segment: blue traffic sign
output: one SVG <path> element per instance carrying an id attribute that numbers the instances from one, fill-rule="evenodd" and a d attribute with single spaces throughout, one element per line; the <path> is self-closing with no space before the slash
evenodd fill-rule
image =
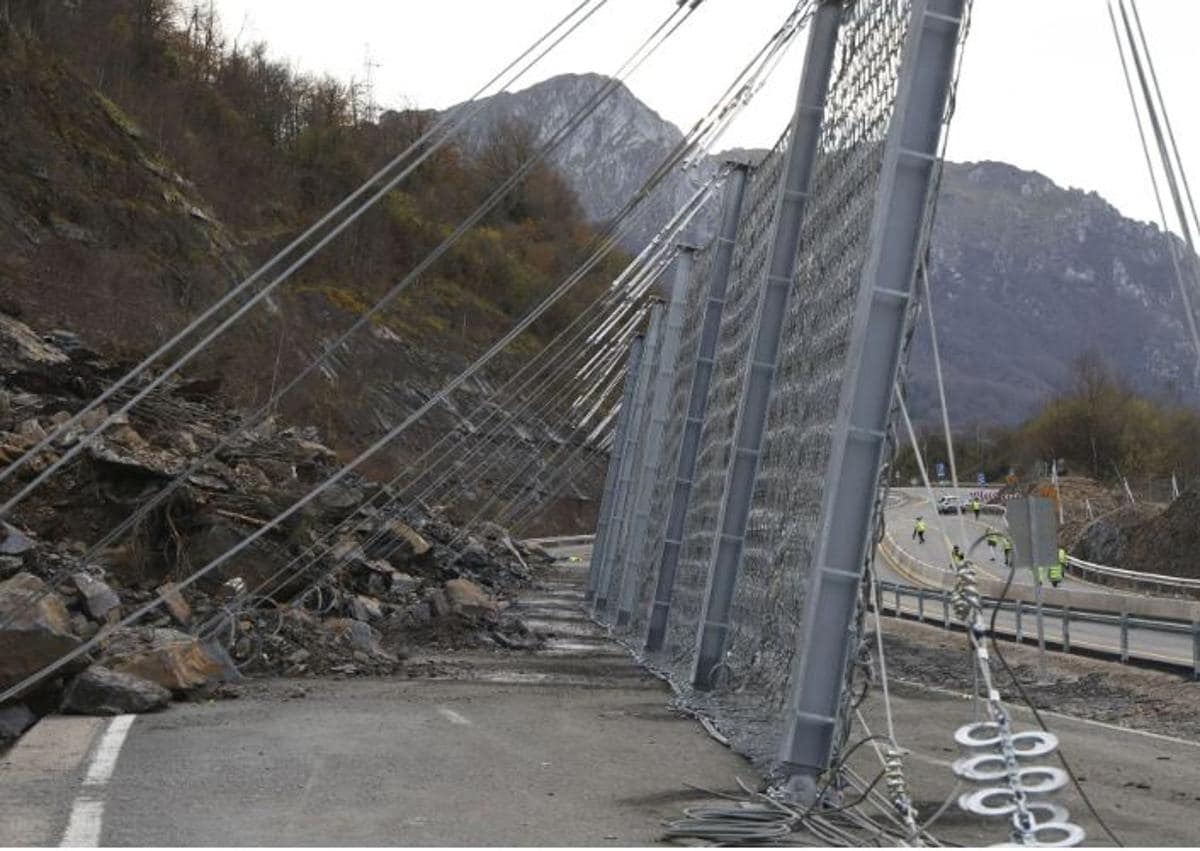
<path id="1" fill-rule="evenodd" d="M 977 484 L 980 486 L 984 486 L 988 483 L 985 475 L 982 471 L 977 474 Z"/>
<path id="2" fill-rule="evenodd" d="M 946 476 L 945 464 L 942 462 L 936 462 L 936 476 L 939 481 L 945 480 Z"/>

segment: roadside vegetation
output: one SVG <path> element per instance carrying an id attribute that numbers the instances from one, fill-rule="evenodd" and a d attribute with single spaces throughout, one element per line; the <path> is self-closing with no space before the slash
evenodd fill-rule
<path id="1" fill-rule="evenodd" d="M 61 0 L 6 0 L 4 7 L 13 30 L 36 40 L 60 62 L 100 92 L 111 116 L 195 187 L 253 260 L 263 261 L 421 135 L 437 116 L 424 110 L 381 111 L 369 84 L 300 72 L 271 57 L 267 44 L 228 42 L 211 3 L 170 0 L 112 0 L 78 4 Z M 450 338 L 468 350 L 492 339 L 575 266 L 592 233 L 569 186 L 552 167 L 535 168 L 515 192 L 429 272 L 420 293 L 398 303 L 386 320 L 390 328 L 408 338 Z M 476 156 L 451 145 L 439 150 L 372 211 L 326 249 L 301 274 L 301 284 L 325 294 L 331 306 L 353 313 L 362 310 L 431 250 L 534 150 L 534 131 L 512 123 L 499 128 Z M 615 258 L 533 328 L 535 342 L 561 328 L 613 273 L 620 258 Z"/>
<path id="2" fill-rule="evenodd" d="M 971 482 L 981 470 L 990 482 L 1003 482 L 1011 474 L 1022 480 L 1048 475 L 1052 458 L 1058 461 L 1060 474 L 1080 476 L 1111 484 L 1176 477 L 1181 487 L 1200 476 L 1200 412 L 1175 398 L 1145 395 L 1120 377 L 1098 353 L 1088 352 L 1076 360 L 1071 369 L 1069 386 L 1057 397 L 1047 400 L 1042 408 L 1018 426 L 973 425 L 957 429 L 952 436 L 960 478 Z M 941 429 L 933 426 L 921 428 L 918 438 L 925 460 L 931 465 L 948 458 Z M 898 454 L 895 468 L 904 481 L 919 475 L 911 446 L 904 440 Z"/>

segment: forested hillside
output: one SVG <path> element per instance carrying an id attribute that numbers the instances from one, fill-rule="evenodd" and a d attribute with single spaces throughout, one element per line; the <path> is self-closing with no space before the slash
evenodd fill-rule
<path id="1" fill-rule="evenodd" d="M 167 337 L 421 135 L 435 115 L 375 112 L 369 92 L 358 83 L 299 73 L 271 57 L 267 44 L 226 44 L 208 3 L 184 6 L 171 0 L 7 0 L 0 21 L 0 271 L 5 309 L 42 330 L 65 326 L 110 353 L 133 358 Z M 303 422 L 315 422 L 338 447 L 352 446 L 394 421 L 507 328 L 581 260 L 593 233 L 568 185 L 553 168 L 543 165 L 394 304 L 317 381 L 308 380 L 285 399 L 280 410 Z M 469 154 L 452 144 L 441 149 L 195 364 L 192 374 L 220 379 L 223 390 L 237 403 L 260 401 L 347 326 L 433 248 L 532 151 L 532 134 L 510 123 Z M 620 259 L 614 257 L 532 328 L 517 355 L 539 346 L 609 280 Z M 425 429 L 434 434 L 457 421 L 451 412 Z"/>

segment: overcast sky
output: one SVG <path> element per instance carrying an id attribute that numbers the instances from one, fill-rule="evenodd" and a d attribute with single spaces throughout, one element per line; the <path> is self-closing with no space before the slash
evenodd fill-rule
<path id="1" fill-rule="evenodd" d="M 1097 191 L 1128 215 L 1158 221 L 1104 0 L 976 0 L 949 146 L 951 160 L 993 159 L 1040 171 L 1061 184 Z M 363 79 L 368 54 L 373 60 L 377 101 L 383 106 L 444 107 L 463 99 L 571 8 L 576 0 L 267 0 L 215 0 L 230 38 L 268 41 L 272 54 L 306 70 Z M 707 0 L 671 41 L 628 81 L 634 93 L 676 125 L 691 126 L 795 4 L 795 0 Z M 1200 110 L 1195 109 L 1195 83 L 1200 65 L 1195 39 L 1200 23 L 1200 0 L 1140 0 L 1140 8 L 1185 165 L 1193 169 L 1200 160 Z M 609 0 L 609 4 L 536 69 L 527 83 L 565 72 L 611 72 L 674 5 L 674 0 Z M 722 147 L 772 144 L 790 115 L 803 47 L 797 47 L 756 101 L 723 140 Z"/>

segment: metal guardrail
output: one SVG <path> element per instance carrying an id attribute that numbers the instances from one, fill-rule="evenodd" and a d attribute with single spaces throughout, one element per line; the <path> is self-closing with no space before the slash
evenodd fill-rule
<path id="1" fill-rule="evenodd" d="M 1193 679 L 1200 680 L 1200 622 L 1187 622 L 1077 609 L 1044 603 L 1040 605 L 1047 647 L 1055 647 L 1062 652 L 1110 656 L 1126 664 L 1146 662 L 1189 670 Z M 895 616 L 914 617 L 921 622 L 934 623 L 946 628 L 964 625 L 952 615 L 952 596 L 950 591 L 879 581 L 874 605 L 878 611 Z M 999 604 L 1001 612 L 1011 613 L 1010 622 L 997 621 L 996 633 L 1022 644 L 1037 634 L 1030 632 L 1030 620 L 1036 623 L 1039 604 L 1018 600 L 983 597 L 983 608 L 989 612 Z M 1164 654 L 1161 648 L 1146 647 L 1146 641 L 1137 641 L 1147 635 L 1190 636 L 1190 660 L 1183 654 Z M 1071 628 L 1073 624 L 1098 624 L 1116 628 L 1117 644 L 1113 646 L 1097 642 L 1094 638 L 1072 641 Z"/>
<path id="2" fill-rule="evenodd" d="M 1097 564 L 1073 557 L 1068 557 L 1068 572 L 1080 579 L 1097 584 L 1128 588 L 1137 591 L 1152 589 L 1159 593 L 1192 597 L 1200 596 L 1200 579 L 1194 579 L 1128 570 Z"/>

